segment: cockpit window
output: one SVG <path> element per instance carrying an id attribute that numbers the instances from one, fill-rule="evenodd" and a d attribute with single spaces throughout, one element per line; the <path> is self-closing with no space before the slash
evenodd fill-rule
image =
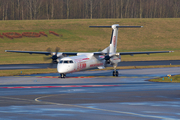
<path id="1" fill-rule="evenodd" d="M 67 61 L 69 60 L 63 60 L 65 61 L 61 60 L 60 62 L 61 64 L 63 63 L 67 64 L 72 63 L 74 62 L 71 60 Z"/>
<path id="2" fill-rule="evenodd" d="M 64 61 L 64 63 L 69 63 L 69 61 Z"/>

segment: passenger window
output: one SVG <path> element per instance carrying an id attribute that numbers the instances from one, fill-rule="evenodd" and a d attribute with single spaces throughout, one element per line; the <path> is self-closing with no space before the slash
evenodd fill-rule
<path id="1" fill-rule="evenodd" d="M 73 63 L 72 59 L 71 61 L 68 62 Z"/>
<path id="2" fill-rule="evenodd" d="M 60 62 L 61 63 L 63 63 L 62 59 Z"/>

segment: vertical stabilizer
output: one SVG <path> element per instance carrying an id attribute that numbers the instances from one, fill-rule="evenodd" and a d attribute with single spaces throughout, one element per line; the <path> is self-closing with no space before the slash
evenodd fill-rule
<path id="1" fill-rule="evenodd" d="M 118 34 L 118 30 L 117 26 L 119 26 L 119 24 L 115 24 L 113 25 L 112 26 L 112 32 L 110 44 L 109 49 L 109 53 L 114 54 L 112 53 L 116 53 L 117 43 Z"/>
<path id="2" fill-rule="evenodd" d="M 99 28 L 112 28 L 112 33 L 111 38 L 110 45 L 101 52 L 106 53 L 107 53 L 111 55 L 115 55 L 113 54 L 116 53 L 117 45 L 118 32 L 118 28 L 140 28 L 144 26 L 119 26 L 119 24 L 115 24 L 111 26 L 90 26 L 88 27 Z"/>

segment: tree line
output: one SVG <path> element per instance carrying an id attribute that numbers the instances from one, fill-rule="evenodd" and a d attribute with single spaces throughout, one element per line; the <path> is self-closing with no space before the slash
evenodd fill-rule
<path id="1" fill-rule="evenodd" d="M 180 0 L 0 0 L 0 20 L 20 20 L 53 19 L 83 19 L 104 18 L 176 18 L 180 17 Z"/>

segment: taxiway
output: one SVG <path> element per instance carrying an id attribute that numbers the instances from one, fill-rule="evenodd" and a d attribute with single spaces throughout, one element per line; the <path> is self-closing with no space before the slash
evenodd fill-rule
<path id="1" fill-rule="evenodd" d="M 180 65 L 180 60 L 159 60 L 155 61 L 123 61 L 118 64 L 118 66 L 151 66 L 155 65 L 153 66 L 158 65 Z M 6 70 L 21 69 L 36 69 L 51 68 L 57 68 L 57 65 L 55 64 L 51 65 L 53 64 L 43 63 L 41 64 L 1 64 L 0 66 L 0 70 Z M 107 65 L 110 66 L 112 65 Z"/>
<path id="2" fill-rule="evenodd" d="M 116 120 L 123 119 L 131 120 L 138 119 L 180 119 L 180 83 L 159 83 L 146 81 L 153 78 L 166 76 L 169 74 L 173 75 L 180 74 L 180 67 L 176 67 L 174 68 L 162 68 L 140 69 L 119 70 L 120 76 L 118 77 L 111 77 L 112 72 L 111 70 L 105 71 L 89 71 L 79 72 L 67 75 L 68 78 L 64 79 L 58 78 L 59 74 L 57 73 L 22 76 L 0 77 L 0 120 L 22 119 L 26 118 L 26 120 L 37 119 L 43 119 L 47 120 L 51 119 L 55 120 L 64 119 L 70 120 L 99 119 L 107 120 L 112 119 Z"/>

